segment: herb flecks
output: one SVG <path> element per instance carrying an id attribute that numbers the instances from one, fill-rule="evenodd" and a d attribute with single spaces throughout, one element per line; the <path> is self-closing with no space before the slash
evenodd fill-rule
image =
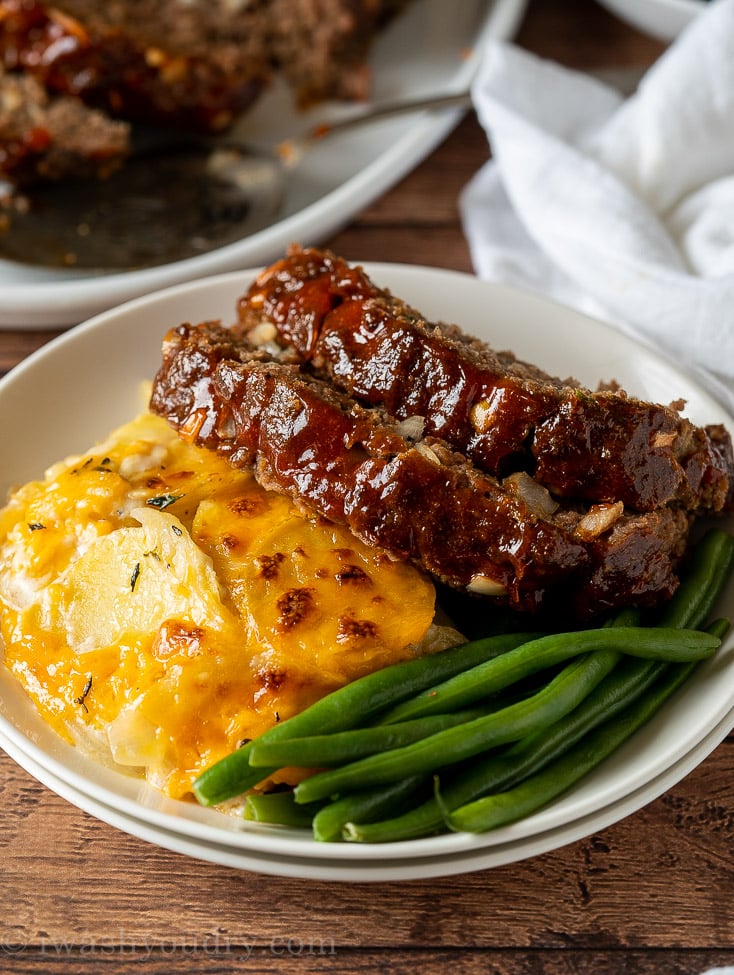
<path id="1" fill-rule="evenodd" d="M 81 695 L 74 699 L 74 703 L 82 707 L 85 713 L 88 713 L 88 708 L 86 704 L 86 699 L 91 690 L 93 679 L 92 675 L 88 675 L 88 676 Z"/>
<path id="2" fill-rule="evenodd" d="M 34 522 L 28 524 L 29 531 L 34 532 L 39 530 L 43 530 L 47 527 L 42 523 L 38 522 Z"/>
<path id="3" fill-rule="evenodd" d="M 133 593 L 137 584 L 141 571 L 141 566 L 138 561 L 135 566 L 131 575 L 130 580 L 130 588 Z"/>
<path id="4" fill-rule="evenodd" d="M 185 496 L 182 494 L 177 494 L 179 495 L 169 493 L 150 498 L 145 501 L 146 505 L 153 507 L 159 510 L 164 510 Z"/>

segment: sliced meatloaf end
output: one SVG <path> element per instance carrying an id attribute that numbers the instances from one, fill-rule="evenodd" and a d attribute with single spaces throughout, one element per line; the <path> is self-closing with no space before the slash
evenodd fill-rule
<path id="1" fill-rule="evenodd" d="M 446 440 L 496 477 L 524 468 L 558 497 L 621 503 L 634 510 L 649 511 L 673 502 L 700 512 L 731 508 L 734 477 L 730 438 L 725 431 L 696 427 L 672 407 L 641 401 L 620 390 L 594 391 L 559 379 L 465 335 L 455 326 L 427 323 L 421 314 L 373 283 L 363 270 L 325 251 L 292 247 L 286 257 L 261 273 L 239 303 L 240 328 L 246 334 L 266 322 L 276 328 L 278 341 L 361 402 L 383 407 L 394 417 L 422 416 L 428 433 Z"/>
<path id="2" fill-rule="evenodd" d="M 77 100 L 69 97 L 51 97 L 39 83 L 30 76 L 4 72 L 0 67 L 0 176 L 15 185 L 26 186 L 40 180 L 59 180 L 71 177 L 86 178 L 99 178 L 107 176 L 122 164 L 129 154 L 129 127 L 127 123 L 109 119 L 102 112 L 88 108 Z"/>
<path id="3" fill-rule="evenodd" d="M 678 570 L 688 545 L 693 516 L 678 507 L 664 507 L 645 513 L 625 512 L 607 529 L 585 543 L 592 564 L 584 579 L 584 584 L 577 592 L 569 594 L 570 601 L 581 618 L 609 613 L 621 608 L 618 593 L 624 593 L 628 605 L 644 608 L 656 607 L 672 596 L 678 585 Z"/>
<path id="4" fill-rule="evenodd" d="M 206 132 L 223 131 L 259 97 L 272 72 L 265 46 L 264 0 L 255 0 L 236 13 L 225 0 L 189 4 L 178 0 L 114 0 L 101 4 L 91 0 L 21 0 L 0 0 L 0 58 L 8 67 L 31 73 L 51 90 L 77 97 L 118 117 Z"/>
<path id="5" fill-rule="evenodd" d="M 328 98 L 361 99 L 367 96 L 371 77 L 366 61 L 377 32 L 410 0 L 149 0 L 0 0 L 0 59 L 9 69 L 29 71 L 50 89 L 79 98 L 120 118 L 207 132 L 224 132 L 263 92 L 277 71 L 290 85 L 301 107 Z"/>
<path id="6" fill-rule="evenodd" d="M 589 561 L 583 546 L 565 530 L 532 514 L 524 502 L 437 440 L 409 441 L 381 411 L 364 409 L 326 383 L 305 374 L 298 367 L 274 362 L 260 352 L 247 353 L 241 345 L 233 350 L 226 333 L 209 324 L 199 329 L 183 326 L 169 333 L 164 344 L 163 362 L 154 382 L 150 406 L 190 441 L 224 454 L 235 467 L 253 468 L 262 486 L 289 494 L 306 513 L 346 525 L 359 538 L 384 550 L 390 558 L 413 562 L 454 587 L 490 589 L 516 607 L 532 609 L 542 600 L 546 588 L 577 571 Z"/>

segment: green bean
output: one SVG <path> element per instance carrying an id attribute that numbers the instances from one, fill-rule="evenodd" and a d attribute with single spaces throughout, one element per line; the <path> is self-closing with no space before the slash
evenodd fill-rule
<path id="1" fill-rule="evenodd" d="M 328 734 L 286 739 L 282 741 L 264 742 L 260 739 L 254 741 L 249 756 L 250 765 L 257 767 L 330 767 L 343 764 L 365 756 L 410 744 L 442 730 L 466 723 L 487 714 L 487 709 L 473 709 L 445 714 L 427 716 L 395 724 L 366 727 Z"/>
<path id="2" fill-rule="evenodd" d="M 527 816 L 564 792 L 599 764 L 636 731 L 671 693 L 681 685 L 695 665 L 691 663 L 672 666 L 654 692 L 631 706 L 625 713 L 602 725 L 560 758 L 538 773 L 527 778 L 510 790 L 480 798 L 445 814 L 444 819 L 447 826 L 456 831 L 483 832 Z"/>
<path id="3" fill-rule="evenodd" d="M 442 791 L 445 807 L 451 810 L 493 791 L 511 788 L 565 753 L 594 728 L 630 704 L 661 678 L 668 666 L 664 662 L 625 660 L 574 711 L 551 727 L 522 739 L 506 751 L 476 762 L 454 776 Z M 444 813 L 435 796 L 395 817 L 380 821 L 361 821 L 356 816 L 342 823 L 342 839 L 355 842 L 377 843 L 409 840 L 438 833 L 444 825 Z M 710 631 L 723 639 L 727 628 L 718 624 Z M 681 625 L 688 624 L 688 618 L 681 613 Z"/>
<path id="4" fill-rule="evenodd" d="M 570 749 L 594 728 L 627 706 L 659 680 L 669 665 L 663 662 L 626 659 L 611 673 L 571 712 L 552 725 L 525 737 L 503 752 L 479 759 L 454 775 L 442 792 L 445 808 L 454 809 L 490 792 L 509 788 L 543 768 Z M 411 839 L 439 832 L 444 825 L 444 811 L 434 795 L 420 805 L 388 820 L 368 823 L 355 818 L 344 823 L 342 835 L 345 840 L 372 843 Z"/>
<path id="5" fill-rule="evenodd" d="M 538 633 L 510 633 L 475 641 L 437 653 L 390 666 L 364 676 L 329 694 L 295 716 L 272 727 L 258 738 L 259 742 L 282 740 L 291 737 L 345 730 L 356 726 L 380 711 L 478 663 L 504 653 L 536 637 Z M 198 801 L 205 806 L 217 804 L 242 794 L 277 770 L 251 767 L 248 760 L 253 743 L 248 743 L 207 769 L 194 781 L 193 790 Z"/>
<path id="6" fill-rule="evenodd" d="M 313 817 L 311 825 L 314 839 L 321 842 L 335 841 L 341 838 L 344 825 L 351 821 L 366 823 L 383 818 L 398 808 L 407 800 L 415 797 L 419 790 L 427 784 L 426 776 L 419 775 L 402 779 L 396 782 L 387 784 L 378 790 L 368 789 L 353 792 L 320 808 Z"/>
<path id="7" fill-rule="evenodd" d="M 444 818 L 447 826 L 454 831 L 484 832 L 528 816 L 566 791 L 616 750 L 650 719 L 685 681 L 696 666 L 695 661 L 685 664 L 671 665 L 653 689 L 611 720 L 602 724 L 572 749 L 538 773 L 527 778 L 507 791 L 485 796 L 451 811 L 446 809 Z M 717 620 L 708 629 L 721 640 L 730 627 L 727 620 Z"/>
<path id="8" fill-rule="evenodd" d="M 548 635 L 526 643 L 502 656 L 478 665 L 397 705 L 381 717 L 381 722 L 390 723 L 435 713 L 446 713 L 471 704 L 540 670 L 553 666 L 578 655 L 598 650 L 609 649 L 651 659 L 662 659 L 681 662 L 710 656 L 718 646 L 716 639 L 699 632 L 677 628 L 610 626 L 593 629 Z"/>
<path id="9" fill-rule="evenodd" d="M 623 660 L 621 664 L 594 689 L 586 700 L 565 717 L 548 728 L 525 737 L 503 752 L 478 759 L 466 769 L 455 772 L 448 789 L 444 789 L 444 800 L 452 809 L 494 789 L 504 788 L 535 771 L 570 747 L 596 723 L 602 720 L 608 709 L 622 706 L 631 694 L 642 691 L 649 680 L 664 668 L 666 664 L 637 660 Z M 362 821 L 356 816 L 342 822 L 341 835 L 343 839 L 362 842 L 389 842 L 416 838 L 438 832 L 443 828 L 443 813 L 435 796 L 386 821 Z M 641 617 L 638 609 L 626 608 L 605 622 L 605 626 L 635 626 Z"/>
<path id="10" fill-rule="evenodd" d="M 204 806 L 216 805 L 243 794 L 277 770 L 255 770 L 249 764 L 249 751 L 252 743 L 248 742 L 237 750 L 206 769 L 193 783 L 194 797 Z"/>
<path id="11" fill-rule="evenodd" d="M 359 828 L 374 823 L 379 832 L 384 823 L 379 821 L 387 812 L 392 815 L 390 822 L 402 823 L 405 819 L 415 827 L 416 814 L 430 806 L 434 814 L 435 822 L 429 822 L 425 828 L 414 833 L 408 828 L 405 835 L 387 836 L 385 840 L 396 839 L 408 839 L 435 831 L 443 825 L 443 817 L 434 799 L 430 799 L 424 804 L 416 808 L 415 803 L 401 816 L 396 820 L 395 816 L 405 804 L 406 798 L 417 799 L 416 792 L 427 781 L 421 775 L 404 781 L 408 784 L 405 791 L 398 792 L 401 782 L 391 783 L 372 789 L 364 789 L 357 793 L 351 793 L 322 807 L 314 817 L 312 826 L 314 839 L 323 842 L 340 840 L 347 824 L 359 823 Z M 605 626 L 634 626 L 639 622 L 640 614 L 637 609 L 624 609 L 612 619 L 606 621 Z M 470 798 L 476 798 L 473 794 L 464 797 L 461 801 L 468 802 Z M 507 700 L 507 695 L 503 695 L 503 704 L 514 703 Z M 544 739 L 546 734 L 542 732 L 538 735 Z M 515 700 L 522 699 L 519 693 Z"/>
<path id="12" fill-rule="evenodd" d="M 689 566 L 675 594 L 662 610 L 655 625 L 670 627 L 699 627 L 705 623 L 734 566 L 734 537 L 719 529 L 712 529 L 705 534 L 694 549 Z"/>
<path id="13" fill-rule="evenodd" d="M 301 828 L 311 828 L 315 839 L 324 841 L 340 839 L 343 823 L 356 816 L 362 822 L 368 822 L 374 818 L 380 818 L 428 783 L 425 777 L 412 777 L 390 785 L 378 794 L 373 790 L 352 793 L 343 800 L 325 805 L 319 802 L 308 805 L 299 805 L 295 801 L 292 789 L 263 793 L 251 792 L 245 799 L 243 819 L 255 822 Z"/>
<path id="14" fill-rule="evenodd" d="M 246 820 L 271 824 L 303 828 L 310 828 L 316 809 L 295 803 L 292 790 L 267 793 L 252 793 L 246 797 L 243 815 Z"/>
<path id="15" fill-rule="evenodd" d="M 722 642 L 731 630 L 731 621 L 727 618 L 717 618 L 706 627 L 706 632 L 715 636 Z"/>
<path id="16" fill-rule="evenodd" d="M 573 661 L 548 684 L 529 698 L 481 718 L 435 734 L 413 744 L 364 758 L 340 767 L 315 774 L 301 782 L 295 789 L 296 802 L 307 802 L 330 797 L 346 791 L 398 780 L 407 775 L 428 773 L 474 756 L 493 747 L 517 740 L 537 729 L 551 724 L 570 711 L 608 674 L 619 660 L 619 652 L 605 649 Z"/>
<path id="17" fill-rule="evenodd" d="M 604 680 L 579 707 L 551 727 L 521 740 L 500 755 L 491 755 L 455 776 L 443 792 L 443 801 L 448 809 L 454 809 L 492 791 L 511 788 L 562 755 L 598 724 L 612 717 L 661 678 L 668 666 L 663 663 L 629 660 Z M 700 625 L 720 595 L 730 573 L 734 557 L 734 538 L 714 529 L 706 535 L 698 545 L 681 585 L 664 609 L 662 621 L 669 626 L 687 627 Z M 361 822 L 356 816 L 343 823 L 342 838 L 352 841 L 374 843 L 411 839 L 439 832 L 444 824 L 442 811 L 435 796 L 389 820 Z M 723 640 L 728 628 L 725 621 L 717 621 L 708 631 Z M 626 622 L 625 613 L 619 613 L 615 622 Z"/>
<path id="18" fill-rule="evenodd" d="M 640 626 L 641 612 L 638 608 L 629 607 L 619 611 L 615 616 L 606 620 L 603 625 L 606 627 L 612 626 L 616 627 L 635 626 Z"/>

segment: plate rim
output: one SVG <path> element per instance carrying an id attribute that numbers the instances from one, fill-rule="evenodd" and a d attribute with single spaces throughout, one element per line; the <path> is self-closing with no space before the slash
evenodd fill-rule
<path id="1" fill-rule="evenodd" d="M 144 820 L 131 817 L 76 790 L 25 756 L 22 761 L 18 760 L 19 749 L 8 746 L 1 734 L 0 747 L 20 767 L 53 793 L 86 813 L 127 834 L 175 853 L 233 869 L 252 871 L 268 875 L 341 883 L 388 882 L 413 881 L 466 874 L 508 865 L 555 851 L 614 825 L 640 811 L 683 780 L 719 746 L 734 725 L 734 714 L 730 713 L 725 721 L 716 726 L 703 741 L 668 770 L 630 795 L 604 808 L 601 812 L 539 834 L 532 846 L 514 840 L 488 849 L 466 851 L 434 857 L 385 862 L 378 855 L 370 860 L 311 860 L 238 849 L 202 841 L 152 826 Z"/>

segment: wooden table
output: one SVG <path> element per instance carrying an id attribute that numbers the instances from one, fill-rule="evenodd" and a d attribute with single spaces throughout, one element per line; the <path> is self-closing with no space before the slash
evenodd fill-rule
<path id="1" fill-rule="evenodd" d="M 734 740 L 728 739 L 686 779 L 648 807 L 613 826 L 565 848 L 512 865 L 451 878 L 383 884 L 337 884 L 278 878 L 227 869 L 164 851 L 103 824 L 61 800 L 0 754 L 0 849 L 1 853 L 0 972 L 98 972 L 103 961 L 111 972 L 335 972 L 474 972 L 519 975 L 561 973 L 693 975 L 715 965 L 734 964 Z M 487 143 L 474 118 L 469 116 L 434 154 L 400 184 L 327 243 L 348 258 L 412 262 L 470 271 L 470 258 L 457 215 L 456 194 L 487 157 Z M 590 0 L 533 0 L 517 40 L 522 46 L 580 69 L 647 64 L 660 55 L 662 45 L 630 29 Z M 7 370 L 55 333 L 0 331 L 0 368 Z"/>

